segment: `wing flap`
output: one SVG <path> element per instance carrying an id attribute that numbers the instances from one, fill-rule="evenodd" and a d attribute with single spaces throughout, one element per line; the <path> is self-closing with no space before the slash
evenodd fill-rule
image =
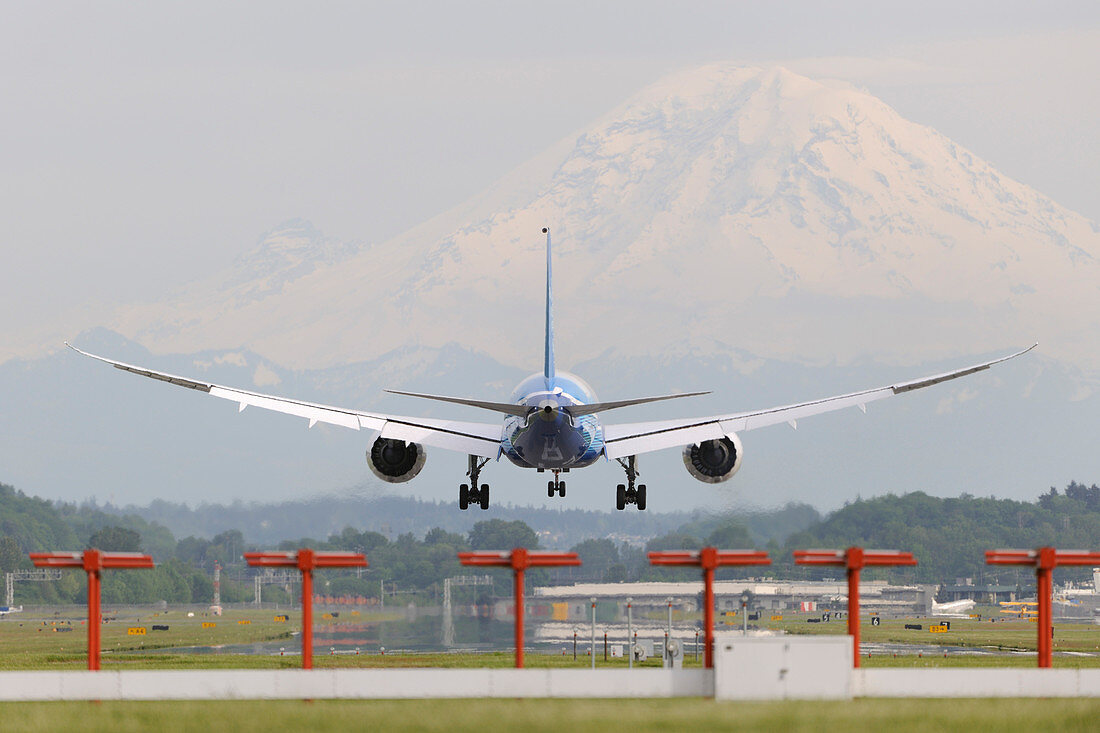
<path id="1" fill-rule="evenodd" d="M 672 420 L 669 425 L 662 429 L 656 429 L 636 434 L 626 431 L 617 438 L 608 439 L 608 429 L 613 428 L 630 428 L 626 425 L 605 427 L 605 443 L 604 454 L 609 460 L 669 448 L 678 447 L 702 441 L 722 438 L 726 434 L 718 422 L 712 421 L 685 426 L 681 424 L 677 426 Z"/>
<path id="2" fill-rule="evenodd" d="M 491 458 L 496 457 L 499 451 L 503 427 L 498 425 L 414 418 L 390 417 L 385 422 L 380 435 L 384 438 L 390 438 Z"/>

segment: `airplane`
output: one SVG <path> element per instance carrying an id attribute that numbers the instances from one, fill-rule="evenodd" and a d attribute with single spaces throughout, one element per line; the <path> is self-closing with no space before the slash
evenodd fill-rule
<path id="1" fill-rule="evenodd" d="M 469 483 L 459 485 L 459 509 L 478 504 L 483 511 L 489 507 L 489 485 L 479 483 L 481 471 L 490 460 L 505 458 L 518 467 L 554 474 L 547 486 L 548 497 L 566 497 L 566 483 L 560 476 L 603 460 L 619 462 L 627 479 L 616 487 L 615 506 L 621 512 L 628 504 L 645 511 L 647 503 L 647 485 L 636 483 L 638 455 L 668 448 L 680 448 L 687 473 L 705 483 L 727 482 L 742 467 L 743 449 L 738 433 L 784 422 L 795 428 L 801 418 L 856 406 L 866 413 L 867 403 L 970 375 L 1031 351 L 1038 343 L 1015 353 L 961 369 L 876 388 L 779 407 L 692 418 L 602 425 L 599 414 L 631 406 L 706 394 L 697 392 L 600 402 L 591 387 L 578 376 L 555 369 L 551 242 L 550 230 L 542 228 L 546 243 L 544 370 L 521 381 L 506 403 L 392 390 L 394 394 L 479 408 L 503 415 L 503 421 L 491 424 L 391 415 L 323 405 L 219 385 L 144 368 L 85 352 L 65 342 L 72 350 L 125 371 L 205 393 L 237 403 L 240 411 L 252 406 L 306 418 L 311 428 L 318 422 L 367 431 L 370 436 L 366 458 L 371 471 L 381 480 L 395 484 L 413 479 L 426 464 L 425 446 L 467 453 Z"/>
<path id="2" fill-rule="evenodd" d="M 1000 613 L 1015 615 L 1019 617 L 1028 616 L 1038 616 L 1038 601 L 1007 601 L 998 603 L 1001 607 Z"/>
<path id="3" fill-rule="evenodd" d="M 968 611 L 974 608 L 976 602 L 971 599 L 965 599 L 949 602 L 940 603 L 932 599 L 932 615 L 939 617 L 946 617 L 969 618 Z"/>

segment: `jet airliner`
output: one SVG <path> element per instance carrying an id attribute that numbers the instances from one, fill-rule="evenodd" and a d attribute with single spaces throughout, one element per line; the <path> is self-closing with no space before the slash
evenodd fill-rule
<path id="1" fill-rule="evenodd" d="M 502 422 L 480 423 L 390 415 L 312 403 L 204 382 L 140 367 L 88 353 L 66 344 L 77 352 L 129 372 L 195 390 L 237 403 L 241 411 L 252 406 L 306 418 L 310 427 L 320 422 L 368 432 L 367 465 L 383 481 L 397 483 L 413 480 L 425 464 L 425 445 L 467 454 L 469 483 L 461 483 L 458 496 L 460 510 L 476 504 L 483 510 L 489 507 L 489 485 L 479 483 L 481 471 L 490 460 L 505 458 L 517 466 L 553 474 L 547 485 L 548 496 L 566 496 L 566 483 L 560 475 L 602 460 L 619 462 L 625 473 L 625 483 L 616 486 L 615 503 L 619 511 L 632 504 L 639 510 L 647 508 L 646 485 L 638 483 L 637 455 L 664 449 L 681 447 L 685 468 L 695 479 L 714 484 L 730 479 L 741 467 L 744 452 L 738 433 L 780 423 L 796 427 L 798 419 L 850 407 L 866 410 L 867 403 L 969 375 L 1028 352 L 1038 344 L 1010 355 L 957 370 L 867 390 L 773 408 L 694 418 L 603 425 L 599 414 L 625 407 L 704 394 L 699 392 L 600 402 L 585 380 L 555 367 L 553 316 L 551 242 L 550 230 L 543 228 L 546 239 L 546 298 L 543 370 L 520 382 L 506 403 L 390 390 L 396 394 L 464 405 L 503 414 Z"/>

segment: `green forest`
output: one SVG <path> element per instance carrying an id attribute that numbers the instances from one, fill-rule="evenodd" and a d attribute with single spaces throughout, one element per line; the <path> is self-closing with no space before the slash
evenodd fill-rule
<path id="1" fill-rule="evenodd" d="M 579 552 L 584 566 L 532 572 L 531 584 L 583 581 L 688 580 L 699 576 L 693 569 L 651 568 L 645 554 L 652 550 L 708 547 L 768 549 L 774 562 L 770 568 L 722 569 L 718 577 L 761 576 L 792 578 L 836 576 L 830 569 L 805 569 L 792 565 L 793 549 L 862 547 L 913 551 L 920 564 L 914 568 L 880 569 L 869 575 L 899 582 L 948 583 L 967 576 L 978 582 L 1029 583 L 1016 569 L 991 569 L 984 565 L 984 550 L 1008 547 L 1027 548 L 1050 545 L 1071 549 L 1100 548 L 1100 487 L 1073 482 L 1060 491 L 1054 487 L 1031 502 L 963 495 L 956 498 L 937 498 L 919 492 L 854 501 L 823 517 L 806 505 L 793 505 L 765 514 L 697 516 L 641 545 L 597 536 L 560 548 Z M 212 600 L 214 564 L 221 565 L 221 598 L 226 604 L 253 600 L 253 571 L 241 560 L 247 550 L 308 547 L 364 552 L 370 563 L 368 571 L 327 571 L 318 578 L 318 592 L 331 595 L 400 596 L 403 602 L 438 599 L 444 578 L 466 573 L 455 553 L 470 549 L 540 548 L 538 529 L 520 520 L 487 519 L 461 534 L 437 526 L 418 536 L 408 532 L 391 539 L 379 532 L 349 526 L 325 538 L 287 538 L 275 546 L 253 542 L 239 529 L 228 529 L 208 538 L 191 535 L 177 539 L 169 528 L 133 513 L 119 514 L 95 506 L 50 502 L 0 483 L 0 572 L 32 568 L 27 555 L 31 551 L 98 549 L 149 552 L 158 564 L 153 571 L 104 572 L 103 597 L 106 603 L 208 603 Z M 17 583 L 16 603 L 81 603 L 86 598 L 83 572 L 64 572 L 61 581 Z M 264 587 L 265 601 L 289 602 L 285 588 Z M 1059 570 L 1059 579 L 1086 577 L 1090 569 Z M 499 570 L 500 582 L 507 588 L 507 571 Z"/>

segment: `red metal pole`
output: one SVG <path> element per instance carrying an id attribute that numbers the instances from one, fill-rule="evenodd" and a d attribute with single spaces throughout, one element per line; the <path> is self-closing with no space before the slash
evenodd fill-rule
<path id="1" fill-rule="evenodd" d="M 100 669 L 101 627 L 102 623 L 101 603 L 101 569 L 106 568 L 154 568 L 151 556 L 135 553 L 122 553 L 102 552 L 93 547 L 82 552 L 35 552 L 28 555 L 36 567 L 67 567 L 84 569 L 88 577 L 88 612 L 87 621 L 88 667 L 92 672 Z"/>
<path id="2" fill-rule="evenodd" d="M 515 612 L 515 667 L 521 669 L 524 665 L 523 649 L 524 643 L 524 572 L 530 566 L 547 566 L 580 565 L 580 559 L 575 553 L 530 552 L 525 548 L 515 548 L 510 552 L 499 551 L 471 552 L 458 552 L 459 561 L 465 566 L 503 566 L 512 567 L 514 574 Z"/>
<path id="3" fill-rule="evenodd" d="M 860 570 L 863 564 L 863 549 L 858 547 L 850 547 L 847 552 L 846 562 L 848 570 L 848 629 L 853 641 L 853 668 L 860 668 L 860 627 L 859 588 Z"/>
<path id="4" fill-rule="evenodd" d="M 302 629 L 301 633 L 303 669 L 312 669 L 313 631 L 312 626 L 313 572 L 316 568 L 339 567 L 364 567 L 368 564 L 364 555 L 358 553 L 315 551 L 309 548 L 302 548 L 296 552 L 248 552 L 243 555 L 250 566 L 257 567 L 296 567 L 302 574 Z"/>
<path id="5" fill-rule="evenodd" d="M 1038 603 L 1038 667 L 1043 668 L 1050 668 L 1052 664 L 1052 570 L 1038 567 L 1036 571 L 1037 581 Z"/>
<path id="6" fill-rule="evenodd" d="M 713 668 L 714 622 L 714 599 L 713 586 L 715 569 L 720 566 L 767 565 L 771 562 L 766 553 L 743 551 L 721 551 L 712 547 L 707 547 L 697 551 L 677 551 L 649 552 L 650 563 L 655 565 L 692 566 L 701 567 L 703 571 L 704 589 L 703 609 L 704 641 L 706 647 L 704 655 L 704 664 L 706 668 Z"/>
<path id="7" fill-rule="evenodd" d="M 101 644 L 100 637 L 102 621 L 100 602 L 100 571 L 96 569 L 88 570 L 88 628 L 87 632 L 88 638 L 88 669 L 97 672 L 100 668 L 100 656 Z"/>
<path id="8" fill-rule="evenodd" d="M 704 655 L 704 668 L 713 668 L 713 645 L 714 623 L 714 599 L 713 590 L 714 568 L 704 566 L 704 642 L 705 646 Z"/>
<path id="9" fill-rule="evenodd" d="M 1052 572 L 1056 562 L 1056 549 L 1048 547 L 1040 548 L 1036 572 L 1037 581 L 1038 621 L 1038 642 L 1037 649 L 1039 668 L 1051 668 L 1052 661 Z"/>
<path id="10" fill-rule="evenodd" d="M 302 655 L 303 669 L 312 669 L 312 604 L 313 586 L 312 569 L 302 568 Z"/>
<path id="11" fill-rule="evenodd" d="M 1080 566 L 1085 565 L 1100 566 L 1100 552 L 1060 551 L 1052 547 L 1042 547 L 1034 551 L 1018 550 L 994 550 L 986 552 L 986 563 L 997 565 L 1030 565 L 1035 567 L 1037 583 L 1037 602 L 1038 606 L 1037 629 L 1037 659 L 1039 668 L 1050 668 L 1052 664 L 1053 641 L 1052 636 L 1052 596 L 1053 586 L 1052 573 L 1054 568 L 1060 565 Z"/>
<path id="12" fill-rule="evenodd" d="M 515 600 L 515 668 L 524 668 L 524 569 L 516 568 L 514 572 Z"/>

